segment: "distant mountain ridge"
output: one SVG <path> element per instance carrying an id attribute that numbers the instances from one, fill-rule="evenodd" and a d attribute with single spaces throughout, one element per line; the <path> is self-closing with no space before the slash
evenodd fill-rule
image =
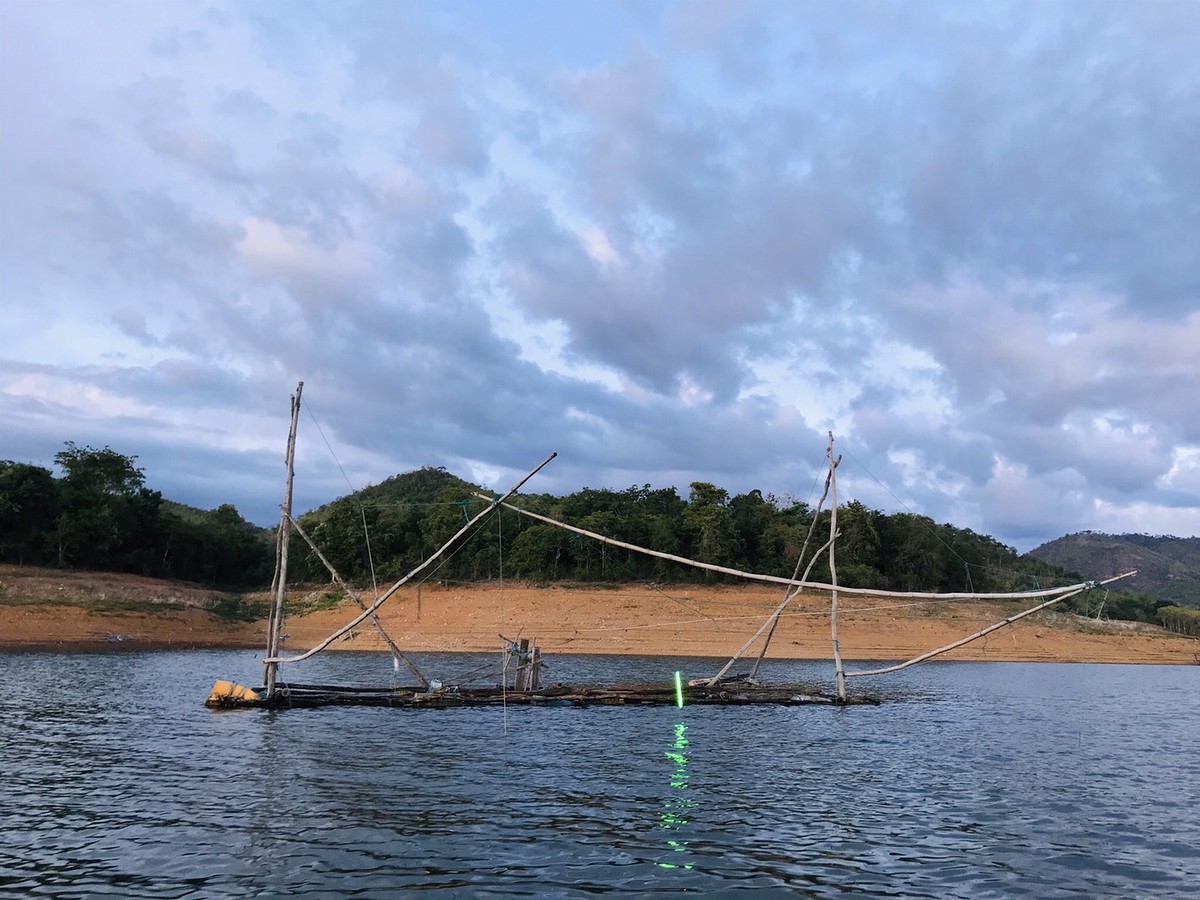
<path id="1" fill-rule="evenodd" d="M 1028 555 L 1068 571 L 1088 575 L 1110 575 L 1136 569 L 1139 574 L 1119 584 L 1122 589 L 1143 593 L 1155 599 L 1193 606 L 1200 606 L 1200 537 L 1153 536 L 1142 534 L 1115 535 L 1087 531 L 1064 536 L 1035 548 Z"/>

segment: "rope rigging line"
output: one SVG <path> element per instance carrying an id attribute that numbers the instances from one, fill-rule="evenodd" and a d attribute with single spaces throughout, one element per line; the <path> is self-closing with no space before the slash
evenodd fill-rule
<path id="1" fill-rule="evenodd" d="M 451 550 L 443 555 L 437 566 L 425 573 L 417 583 L 418 586 L 427 583 L 461 551 L 473 541 L 482 531 L 484 522 L 473 522 L 468 518 L 467 526 L 474 525 L 473 529 Z M 453 583 L 470 586 L 475 582 L 465 581 Z M 450 582 L 443 581 L 443 585 Z"/>
<path id="2" fill-rule="evenodd" d="M 725 616 L 707 616 L 699 619 L 666 621 L 632 625 L 614 625 L 572 628 L 577 633 L 599 633 L 631 631 L 709 623 L 740 621 L 770 621 L 774 616 L 774 612 Z M 867 613 L 880 612 L 925 605 L 927 600 L 908 604 L 889 604 L 847 609 L 846 614 L 850 616 L 859 616 Z M 824 618 L 829 616 L 829 609 L 813 610 L 796 610 L 788 609 L 781 614 L 780 618 L 794 619 L 805 618 Z M 704 616 L 702 612 L 697 611 L 699 615 Z"/>
<path id="3" fill-rule="evenodd" d="M 882 675 L 906 668 L 971 642 L 1012 623 L 1069 598 L 1136 574 L 1135 570 L 1100 581 L 1091 581 L 1075 586 L 1064 593 L 1036 606 L 1004 619 L 969 636 L 901 663 L 877 669 L 844 673 L 846 677 Z"/>
<path id="4" fill-rule="evenodd" d="M 558 453 L 552 453 L 527 474 L 515 485 L 462 527 L 432 555 L 402 578 L 381 595 L 365 610 L 341 628 L 335 631 L 322 641 L 306 652 L 291 657 L 272 656 L 265 660 L 266 663 L 294 663 L 307 659 L 325 649 L 336 640 L 364 621 L 403 586 L 435 562 L 470 529 L 473 524 L 482 520 L 501 505 L 544 467 L 556 457 Z"/>
<path id="5" fill-rule="evenodd" d="M 690 610 L 700 616 L 706 615 L 694 606 L 678 598 L 671 595 L 661 588 L 655 585 L 649 585 L 653 590 L 665 597 L 669 600 Z M 718 621 L 715 617 L 707 616 L 708 620 L 713 621 Z"/>
<path id="6" fill-rule="evenodd" d="M 949 600 L 988 599 L 1028 599 L 1052 596 L 1063 591 L 1085 587 L 1087 583 L 1023 592 L 956 592 L 952 593 L 896 591 L 850 587 L 750 572 L 729 567 L 703 562 L 672 554 L 654 550 L 604 536 L 527 510 L 502 500 L 500 505 L 534 519 L 603 543 L 700 569 L 743 579 L 824 591 L 836 590 L 843 594 L 914 599 Z"/>
<path id="7" fill-rule="evenodd" d="M 462 506 L 465 501 L 412 501 L 412 500 L 389 502 L 377 500 L 371 500 L 360 503 L 360 505 L 370 508 L 388 509 L 414 507 L 439 507 Z M 481 501 L 471 500 L 467 503 L 476 503 Z"/>
<path id="8" fill-rule="evenodd" d="M 775 613 L 766 611 L 739 615 L 706 615 L 702 610 L 692 609 L 699 618 L 680 620 L 664 620 L 646 623 L 622 625 L 566 626 L 556 631 L 551 627 L 543 640 L 547 646 L 564 646 L 574 641 L 578 635 L 620 633 L 707 624 L 718 625 L 729 622 L 765 622 L 771 619 Z M 846 615 L 855 617 L 926 605 L 929 601 L 924 600 L 905 604 L 885 604 L 850 608 L 845 611 Z M 790 607 L 779 616 L 781 620 L 817 618 L 827 618 L 830 612 L 827 608 L 816 610 L 798 610 Z M 497 664 L 490 662 L 468 670 L 450 679 L 445 679 L 446 683 L 466 683 L 482 673 L 494 672 Z M 470 628 L 441 633 L 445 634 L 468 635 L 475 633 Z M 568 629 L 572 637 L 561 637 Z"/>
<path id="9" fill-rule="evenodd" d="M 292 525 L 326 567 L 335 581 L 342 589 L 362 610 L 366 610 L 366 606 L 359 595 L 344 580 L 298 522 L 288 514 Z M 371 614 L 369 618 L 376 629 L 391 651 L 394 665 L 402 662 L 424 687 L 428 688 L 428 681 L 410 660 L 404 655 L 384 628 L 382 623 L 377 615 Z"/>
<path id="10" fill-rule="evenodd" d="M 305 408 L 351 492 L 351 496 L 357 496 L 361 490 L 354 487 L 324 431 L 316 417 L 310 401 Z M 357 502 L 360 511 L 372 585 L 372 593 L 378 596 L 378 588 L 373 555 L 365 512 L 360 498 Z"/>
<path id="11" fill-rule="evenodd" d="M 837 461 L 828 469 L 823 491 L 811 521 L 810 526 L 793 571 L 793 580 L 799 572 L 818 521 L 820 513 L 829 494 L 833 483 L 833 469 L 842 462 L 840 454 Z M 757 658 L 749 674 L 752 679 L 756 677 L 777 627 L 780 615 L 800 592 L 799 588 L 789 586 L 786 590 L 784 600 L 776 610 Z M 806 580 L 817 560 L 835 538 L 831 538 L 822 549 L 815 552 L 803 574 L 802 580 Z M 762 628 L 721 671 L 709 684 L 715 683 L 733 664 L 739 655 L 752 645 L 754 639 L 762 632 Z M 831 435 L 830 450 L 833 443 Z"/>

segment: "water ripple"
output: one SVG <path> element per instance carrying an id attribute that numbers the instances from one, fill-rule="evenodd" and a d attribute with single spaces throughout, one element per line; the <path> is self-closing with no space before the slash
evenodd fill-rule
<path id="1" fill-rule="evenodd" d="M 237 897 L 255 894 L 390 896 L 420 887 L 482 897 L 754 891 L 768 896 L 1039 897 L 1186 897 L 1200 880 L 1200 757 L 1200 672 L 1198 668 L 944 664 L 898 673 L 881 707 L 484 709 L 413 712 L 377 708 L 211 714 L 199 705 L 214 677 L 257 670 L 251 653 L 208 652 L 180 654 L 0 654 L 0 761 L 8 789 L 0 813 L 0 895 L 47 896 Z M 584 669 L 595 679 L 662 678 L 697 661 L 583 658 L 558 662 L 557 670 Z M 314 679 L 366 683 L 388 678 L 386 658 L 365 654 L 323 660 Z M 777 664 L 768 677 L 809 681 L 825 671 L 811 664 Z M 431 671 L 471 668 L 473 659 L 423 659 Z"/>

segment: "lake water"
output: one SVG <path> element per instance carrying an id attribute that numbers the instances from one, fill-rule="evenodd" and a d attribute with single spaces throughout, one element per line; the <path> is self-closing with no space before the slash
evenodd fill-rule
<path id="1" fill-rule="evenodd" d="M 622 894 L 753 891 L 781 896 L 1028 897 L 1195 897 L 1200 883 L 1200 667 L 939 663 L 874 680 L 887 701 L 879 707 L 498 708 L 415 711 L 357 708 L 212 713 L 201 705 L 216 677 L 262 683 L 254 653 L 0 654 L 0 895 L 195 897 L 351 894 L 384 897 L 430 888 L 465 896 Z M 709 661 L 557 656 L 549 679 L 671 680 L 676 667 L 688 675 L 712 674 Z M 385 684 L 392 676 L 387 656 L 327 654 L 304 667 L 297 680 Z M 828 679 L 829 664 L 779 663 L 765 671 L 770 680 Z M 418 657 L 433 678 L 466 670 L 468 658 Z"/>

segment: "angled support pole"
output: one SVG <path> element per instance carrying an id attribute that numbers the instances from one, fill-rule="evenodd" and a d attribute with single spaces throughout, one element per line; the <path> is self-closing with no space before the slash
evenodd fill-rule
<path id="1" fill-rule="evenodd" d="M 297 521 L 291 518 L 291 524 L 325 566 L 344 593 L 354 601 L 360 609 L 366 611 L 367 607 L 358 593 L 349 586 Z M 418 681 L 423 689 L 428 689 L 429 682 L 410 660 L 402 653 L 384 628 L 377 614 L 371 612 L 369 619 L 389 648 L 395 659 L 403 663 Z"/>

